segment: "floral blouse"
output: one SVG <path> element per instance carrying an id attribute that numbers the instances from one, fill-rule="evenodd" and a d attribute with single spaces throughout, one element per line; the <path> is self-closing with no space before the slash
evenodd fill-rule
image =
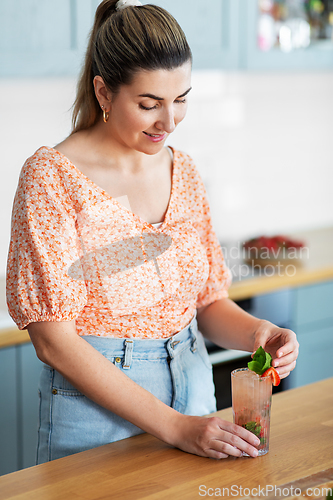
<path id="1" fill-rule="evenodd" d="M 10 314 L 21 330 L 31 322 L 75 320 L 78 334 L 110 337 L 151 339 L 167 338 L 181 330 L 191 321 L 196 309 L 228 296 L 231 275 L 225 264 L 221 249 L 213 229 L 204 186 L 191 158 L 182 152 L 174 151 L 171 195 L 165 219 L 158 229 L 135 215 L 79 171 L 64 155 L 49 147 L 42 147 L 23 165 L 13 207 L 12 228 L 7 271 L 7 301 Z"/>

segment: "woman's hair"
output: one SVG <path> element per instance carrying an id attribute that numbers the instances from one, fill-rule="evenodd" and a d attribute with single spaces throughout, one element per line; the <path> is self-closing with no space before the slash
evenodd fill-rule
<path id="1" fill-rule="evenodd" d="M 100 106 L 95 95 L 93 80 L 96 75 L 101 76 L 108 89 L 114 94 L 118 92 L 121 85 L 131 83 L 135 73 L 142 70 L 172 69 L 192 60 L 191 51 L 184 34 L 174 17 L 164 9 L 154 5 L 131 6 L 118 11 L 116 9 L 117 0 L 103 0 L 98 7 L 95 16 L 95 20 L 90 36 L 84 63 L 78 84 L 76 100 L 74 104 L 72 122 L 73 128 L 72 133 L 88 128 L 97 122 L 101 114 Z"/>

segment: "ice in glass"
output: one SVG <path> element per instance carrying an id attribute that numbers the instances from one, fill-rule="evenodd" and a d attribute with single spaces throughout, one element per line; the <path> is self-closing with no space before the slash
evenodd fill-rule
<path id="1" fill-rule="evenodd" d="M 234 423 L 241 426 L 254 433 L 260 440 L 259 455 L 263 455 L 267 453 L 269 448 L 270 415 L 272 395 L 272 379 L 270 375 L 262 377 L 253 371 L 246 368 L 243 368 L 232 371 L 231 375 L 232 389 L 232 399 L 233 417 Z M 244 451 L 243 456 L 249 456 Z"/>

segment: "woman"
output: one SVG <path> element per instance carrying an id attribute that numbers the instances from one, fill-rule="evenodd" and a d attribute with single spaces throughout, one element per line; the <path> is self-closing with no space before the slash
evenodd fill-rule
<path id="1" fill-rule="evenodd" d="M 24 163 L 14 204 L 7 279 L 7 294 L 10 313 L 20 328 L 27 328 L 39 358 L 45 363 L 40 382 L 40 420 L 37 463 L 41 463 L 146 431 L 185 451 L 207 457 L 241 456 L 242 451 L 257 457 L 258 438 L 243 428 L 217 418 L 202 418 L 216 409 L 211 366 L 200 330 L 206 338 L 223 347 L 254 351 L 261 345 L 271 352 L 281 377 L 285 377 L 295 366 L 298 344 L 294 333 L 250 316 L 226 297 L 230 277 L 212 226 L 204 188 L 192 160 L 183 153 L 164 147 L 166 139 L 185 116 L 191 84 L 191 53 L 182 30 L 172 16 L 161 8 L 131 0 L 104 0 L 97 9 L 74 109 L 72 134 L 55 148 L 43 147 Z"/>

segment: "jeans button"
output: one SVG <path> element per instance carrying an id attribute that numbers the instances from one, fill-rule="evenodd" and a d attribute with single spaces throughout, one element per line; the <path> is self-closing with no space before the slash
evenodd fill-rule
<path id="1" fill-rule="evenodd" d="M 57 389 L 53 389 L 52 392 L 53 395 L 56 395 L 57 393 Z"/>

